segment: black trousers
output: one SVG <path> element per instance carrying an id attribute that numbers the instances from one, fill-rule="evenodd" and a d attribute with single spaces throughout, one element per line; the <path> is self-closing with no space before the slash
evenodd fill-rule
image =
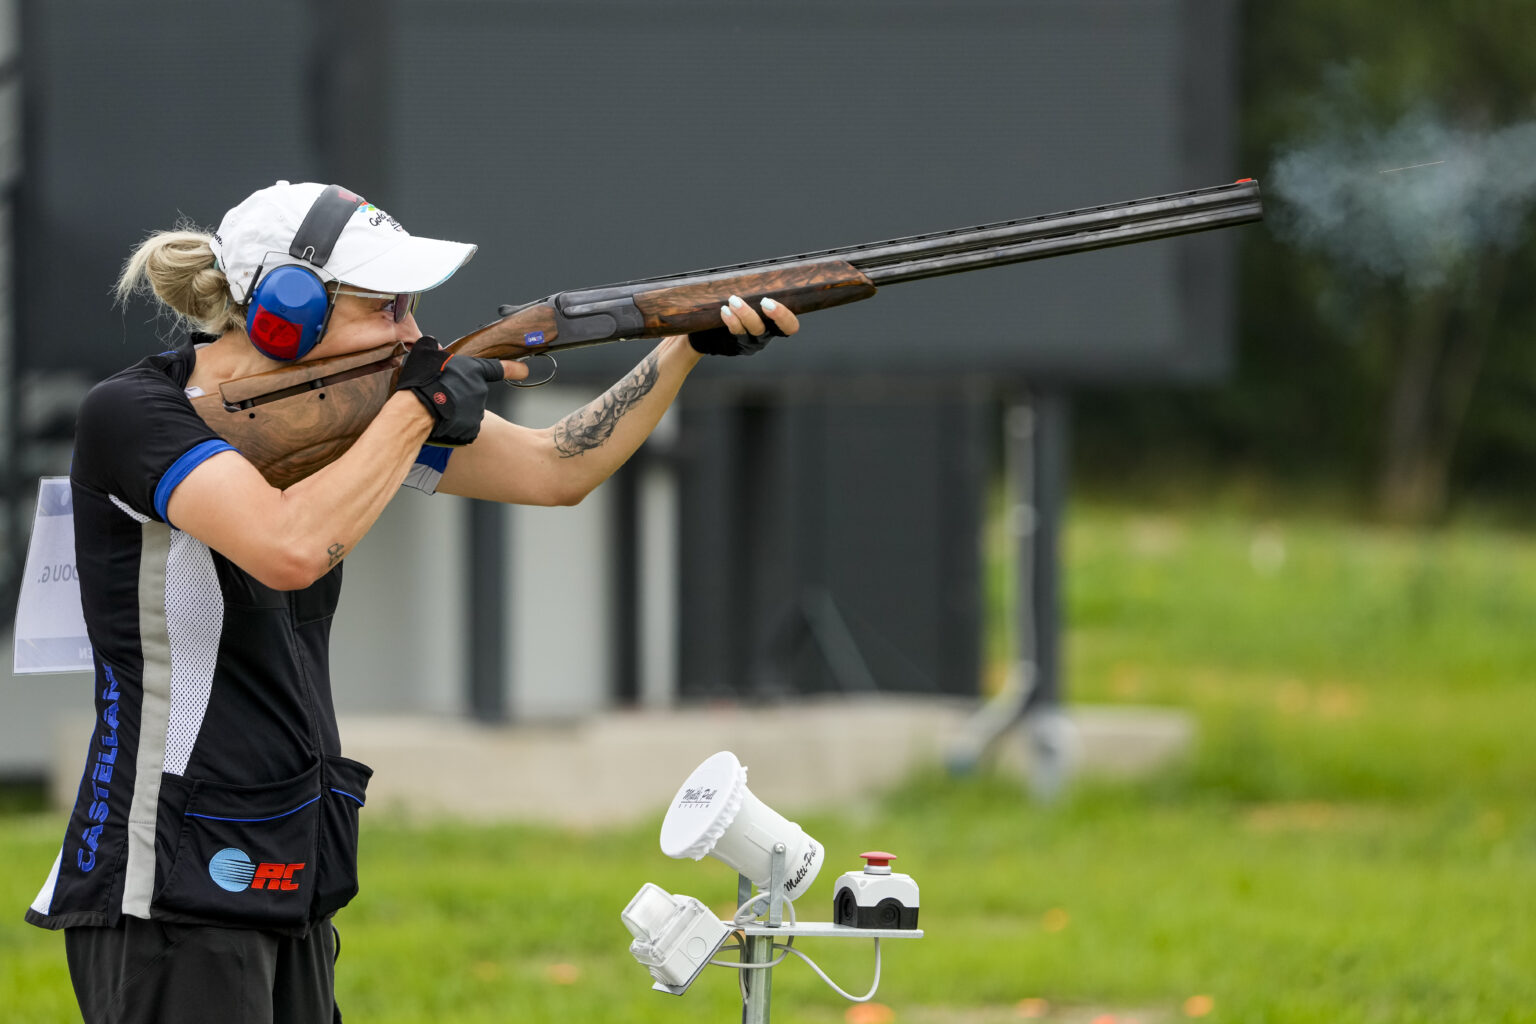
<path id="1" fill-rule="evenodd" d="M 321 922 L 303 940 L 258 930 L 167 924 L 125 916 L 115 927 L 81 927 L 65 929 L 65 946 L 72 982 L 85 1024 L 262 1024 L 334 1024 L 342 1019 L 333 997 L 334 964 L 339 942 L 330 920 Z"/>

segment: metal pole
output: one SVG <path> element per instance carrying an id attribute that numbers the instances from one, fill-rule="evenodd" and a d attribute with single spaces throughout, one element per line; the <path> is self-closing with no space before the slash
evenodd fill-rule
<path id="1" fill-rule="evenodd" d="M 1020 606 L 1018 632 L 1021 641 L 1019 655 L 1031 677 L 1022 715 L 1031 754 L 1030 784 L 1037 798 L 1048 800 L 1057 796 L 1069 780 L 1073 767 L 1070 728 L 1062 709 L 1061 619 L 1060 602 L 1060 536 L 1068 477 L 1070 403 L 1066 392 L 1052 390 L 1033 394 L 1010 409 L 1010 419 L 1017 434 L 1015 449 L 1020 487 L 1029 487 L 1020 506 L 1028 506 L 1018 543 Z"/>
<path id="2" fill-rule="evenodd" d="M 640 701 L 640 542 L 639 487 L 645 455 L 643 446 L 633 459 L 610 478 L 608 484 L 613 500 L 609 529 L 613 548 L 610 607 L 613 643 L 610 671 L 613 684 L 609 696 L 619 707 L 633 707 Z"/>
<path id="3" fill-rule="evenodd" d="M 508 587 L 508 529 L 506 505 L 473 499 L 466 504 L 466 530 L 469 540 L 463 574 L 467 610 L 462 628 L 467 645 L 465 705 L 472 719 L 482 723 L 504 723 L 510 718 L 507 685 L 506 629 L 511 620 Z M 488 401 L 487 409 L 500 413 L 507 408 L 499 387 Z"/>
<path id="4" fill-rule="evenodd" d="M 747 994 L 743 1006 L 742 1024 L 768 1024 L 771 994 L 771 967 L 744 970 L 744 982 Z M 772 936 L 748 936 L 743 938 L 742 964 L 767 964 L 772 960 Z"/>
<path id="5" fill-rule="evenodd" d="M 483 723 L 499 723 L 508 720 L 508 709 L 505 691 L 506 661 L 504 653 L 505 628 L 508 621 L 504 565 L 506 557 L 506 527 L 504 507 L 488 501 L 472 500 L 467 509 L 469 542 L 465 574 L 468 608 L 465 623 L 468 645 L 466 703 L 472 718 Z"/>
<path id="6" fill-rule="evenodd" d="M 771 998 L 771 967 L 747 969 L 742 972 L 746 992 L 743 1007 L 743 1024 L 768 1024 Z M 775 843 L 770 857 L 770 880 L 767 890 L 768 904 L 762 917 L 769 926 L 777 928 L 782 924 L 784 887 L 787 874 L 787 849 L 785 843 Z M 744 936 L 741 958 L 741 964 L 769 964 L 773 958 L 773 939 L 772 935 Z M 751 894 L 751 885 L 742 875 L 738 881 L 739 903 L 744 904 Z"/>

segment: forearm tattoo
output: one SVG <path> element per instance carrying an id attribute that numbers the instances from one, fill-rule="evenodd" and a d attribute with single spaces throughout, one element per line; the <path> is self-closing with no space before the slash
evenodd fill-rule
<path id="1" fill-rule="evenodd" d="M 328 564 L 328 568 L 334 567 L 343 557 L 345 553 L 345 546 L 340 543 L 334 543 L 326 550 L 329 557 Z"/>
<path id="2" fill-rule="evenodd" d="M 573 457 L 600 446 L 610 437 L 620 418 L 651 391 L 659 378 L 659 359 L 653 351 L 633 371 L 597 399 L 563 419 L 553 429 L 555 447 L 562 458 Z"/>

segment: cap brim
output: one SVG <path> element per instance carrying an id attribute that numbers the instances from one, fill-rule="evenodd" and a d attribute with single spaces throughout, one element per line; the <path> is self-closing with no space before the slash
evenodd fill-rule
<path id="1" fill-rule="evenodd" d="M 386 293 L 427 291 L 443 283 L 477 252 L 477 245 L 408 235 L 397 245 L 363 263 L 351 267 L 327 266 L 338 280 L 361 289 Z"/>

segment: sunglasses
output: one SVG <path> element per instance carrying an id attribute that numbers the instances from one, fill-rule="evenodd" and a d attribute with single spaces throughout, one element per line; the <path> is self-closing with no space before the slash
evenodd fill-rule
<path id="1" fill-rule="evenodd" d="M 382 311 L 390 313 L 396 323 L 402 322 L 408 315 L 413 315 L 419 305 L 420 293 L 381 293 L 357 290 L 342 286 L 336 289 L 335 294 L 349 296 L 363 299 L 385 301 Z"/>

